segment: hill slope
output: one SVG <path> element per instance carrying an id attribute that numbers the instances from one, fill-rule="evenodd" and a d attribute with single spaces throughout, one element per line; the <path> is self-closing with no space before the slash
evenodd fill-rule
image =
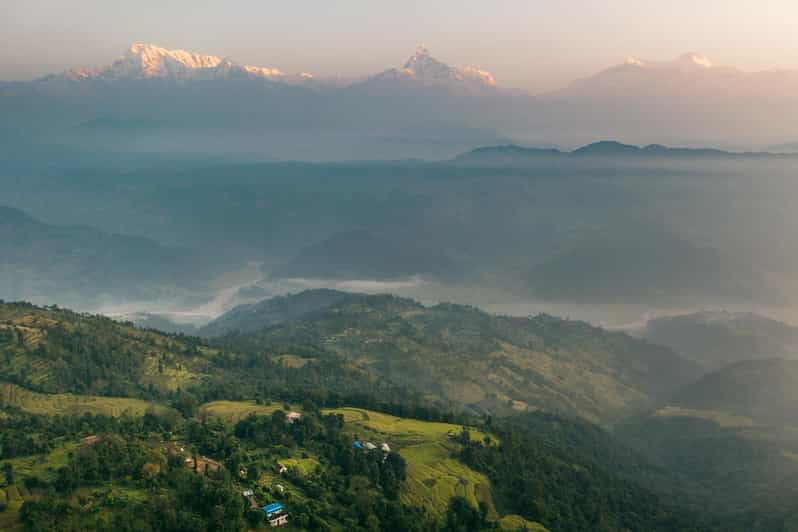
<path id="1" fill-rule="evenodd" d="M 196 344 L 153 331 L 146 331 L 102 317 L 76 313 L 56 308 L 43 308 L 24 303 L 0 303 L 0 377 L 31 389 L 44 392 L 99 393 L 109 395 L 138 395 L 151 387 L 156 390 L 169 391 L 198 382 L 209 365 L 210 350 L 200 350 Z"/>
<path id="2" fill-rule="evenodd" d="M 90 227 L 78 226 L 57 226 L 45 224 L 16 209 L 0 206 L 0 295 L 8 300 L 18 299 L 45 298 L 49 301 L 80 303 L 105 295 L 129 298 L 153 298 L 195 285 L 190 284 L 208 272 L 207 261 L 201 260 L 188 250 L 166 247 L 146 238 L 109 234 Z"/>
<path id="3" fill-rule="evenodd" d="M 318 289 L 306 291 L 290 296 L 279 296 L 271 298 L 256 304 L 240 305 L 219 317 L 200 329 L 199 334 L 204 337 L 211 337 L 220 336 L 233 332 L 254 332 L 293 319 L 300 319 L 327 308 L 333 304 L 358 297 L 350 293 L 327 289 Z"/>
<path id="4" fill-rule="evenodd" d="M 749 417 L 760 423 L 791 424 L 798 424 L 798 361 L 775 359 L 746 361 L 733 364 L 713 373 L 708 374 L 681 390 L 673 399 L 673 404 L 694 409 L 719 411 Z"/>
<path id="5" fill-rule="evenodd" d="M 595 421 L 609 421 L 674 390 L 695 376 L 697 368 L 668 349 L 635 339 L 621 333 L 612 333 L 581 322 L 563 320 L 544 315 L 527 318 L 493 316 L 472 307 L 448 304 L 425 307 L 411 300 L 387 296 L 359 295 L 330 301 L 326 308 L 314 308 L 305 315 L 293 314 L 293 320 L 277 324 L 266 320 L 261 331 L 230 335 L 219 341 L 249 349 L 267 348 L 289 350 L 291 346 L 302 345 L 333 353 L 372 373 L 434 398 L 481 412 L 509 413 L 540 408 L 576 414 Z M 219 321 L 229 331 L 237 330 L 234 317 L 241 316 L 242 329 L 252 330 L 254 323 L 251 318 L 259 307 L 266 316 L 295 297 L 297 301 L 313 298 L 305 293 L 274 303 L 268 302 L 232 313 Z"/>
<path id="6" fill-rule="evenodd" d="M 687 357 L 710 368 L 719 368 L 727 364 L 747 360 L 771 358 L 798 358 L 798 329 L 787 324 L 752 313 L 734 313 L 719 311 L 703 311 L 691 314 L 656 318 L 648 321 L 644 327 L 633 333 L 656 343 L 668 346 Z"/>

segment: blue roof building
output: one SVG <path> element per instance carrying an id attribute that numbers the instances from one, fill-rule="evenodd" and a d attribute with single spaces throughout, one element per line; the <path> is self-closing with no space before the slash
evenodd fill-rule
<path id="1" fill-rule="evenodd" d="M 363 448 L 362 444 L 358 441 L 354 441 L 353 446 L 353 447 L 357 449 L 361 449 Z"/>
<path id="2" fill-rule="evenodd" d="M 273 515 L 283 511 L 283 507 L 281 503 L 277 502 L 264 506 L 261 510 L 266 514 L 267 518 Z"/>

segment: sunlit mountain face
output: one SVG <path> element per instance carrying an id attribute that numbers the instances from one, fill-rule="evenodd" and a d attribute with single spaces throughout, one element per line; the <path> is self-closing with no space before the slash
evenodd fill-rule
<path id="1" fill-rule="evenodd" d="M 467 2 L 280 2 L 63 2 L 39 0 L 9 3 L 0 19 L 0 102 L 0 531 L 120 530 L 179 532 L 290 530 L 448 532 L 730 532 L 795 532 L 798 524 L 798 69 L 763 69 L 776 60 L 794 64 L 796 7 L 697 3 L 686 10 L 667 2 Z"/>
<path id="2" fill-rule="evenodd" d="M 62 73 L 42 78 L 40 82 L 103 80 L 109 82 L 160 78 L 180 82 L 220 79 L 236 75 L 248 77 L 293 82 L 314 78 L 312 74 L 304 73 L 289 75 L 276 68 L 262 66 L 240 65 L 230 59 L 212 55 L 207 55 L 179 50 L 169 50 L 150 43 L 133 43 L 122 57 L 105 67 L 71 69 Z"/>
<path id="3" fill-rule="evenodd" d="M 539 95 L 502 86 L 489 71 L 473 66 L 451 67 L 422 47 L 399 66 L 350 82 L 303 73 L 287 73 L 276 67 L 245 65 L 230 58 L 162 48 L 153 44 L 135 43 L 118 59 L 106 66 L 74 69 L 26 83 L 8 83 L 0 86 L 0 108 L 6 118 L 6 127 L 33 142 L 121 152 L 235 154 L 240 157 L 315 160 L 423 158 L 449 157 L 479 146 L 510 143 L 571 148 L 602 139 L 632 140 L 635 144 L 662 144 L 697 147 L 717 147 L 742 151 L 761 150 L 773 145 L 788 148 L 798 137 L 794 112 L 798 107 L 798 73 L 786 70 L 747 72 L 719 65 L 700 53 L 687 53 L 669 62 L 633 58 L 555 91 Z"/>

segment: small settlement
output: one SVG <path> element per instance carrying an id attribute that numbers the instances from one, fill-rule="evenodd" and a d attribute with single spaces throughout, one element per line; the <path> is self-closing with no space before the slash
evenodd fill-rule
<path id="1" fill-rule="evenodd" d="M 286 525 L 288 522 L 288 516 L 281 502 L 272 503 L 262 507 L 261 508 L 258 504 L 253 490 L 244 490 L 241 495 L 248 499 L 250 509 L 256 510 L 259 509 L 264 513 L 267 521 L 271 527 L 280 527 Z"/>
<path id="2" fill-rule="evenodd" d="M 355 449 L 371 451 L 378 448 L 378 446 L 370 442 L 366 441 L 363 442 L 356 440 L 352 442 Z M 383 442 L 379 448 L 383 453 L 383 460 L 387 459 L 388 455 L 391 451 L 390 447 L 387 442 Z"/>
<path id="3" fill-rule="evenodd" d="M 265 506 L 262 509 L 271 527 L 277 527 L 286 525 L 288 521 L 288 515 L 285 511 L 281 503 L 276 502 Z"/>

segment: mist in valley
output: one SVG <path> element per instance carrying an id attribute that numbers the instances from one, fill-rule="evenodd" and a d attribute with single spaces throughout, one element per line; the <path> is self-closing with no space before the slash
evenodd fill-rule
<path id="1" fill-rule="evenodd" d="M 0 526 L 36 530 L 128 528 L 146 530 L 263 529 L 276 514 L 298 530 L 798 530 L 798 194 L 797 70 L 746 71 L 719 65 L 698 52 L 652 62 L 634 57 L 542 95 L 504 86 L 483 68 L 447 65 L 424 47 L 386 70 L 343 79 L 249 65 L 227 58 L 136 42 L 104 66 L 71 69 L 27 81 L 0 81 Z"/>

